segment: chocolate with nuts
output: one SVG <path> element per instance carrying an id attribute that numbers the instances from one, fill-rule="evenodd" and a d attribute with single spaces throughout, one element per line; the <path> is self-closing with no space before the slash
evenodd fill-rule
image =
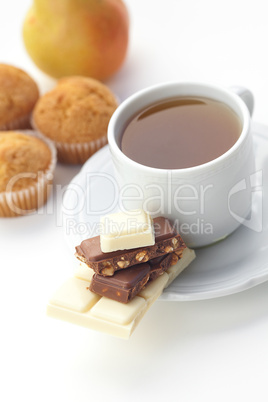
<path id="1" fill-rule="evenodd" d="M 89 290 L 102 296 L 124 303 L 126 303 L 136 296 L 139 291 L 145 286 L 149 279 L 150 265 L 147 263 L 137 265 L 129 268 L 117 271 L 114 275 L 110 277 L 99 275 L 95 273 L 90 284 Z"/>
<path id="2" fill-rule="evenodd" d="M 172 258 L 173 253 L 164 256 L 156 258 L 144 263 L 125 269 L 117 271 L 112 277 L 106 277 L 95 273 L 90 284 L 89 289 L 93 292 L 106 297 L 123 303 L 127 303 L 131 300 L 146 286 L 147 282 L 154 280 L 164 273 L 170 266 L 175 264 Z"/>
<path id="3" fill-rule="evenodd" d="M 112 276 L 116 271 L 130 267 L 134 265 L 144 263 L 154 258 L 162 256 L 166 254 L 175 252 L 178 253 L 182 251 L 186 246 L 180 235 L 176 231 L 167 218 L 159 217 L 153 220 L 155 236 L 155 245 L 139 248 L 126 250 L 122 250 L 106 253 L 102 253 L 100 246 L 100 235 L 83 241 L 80 245 L 76 247 L 76 257 L 80 260 L 85 263 L 97 273 L 103 276 Z"/>
<path id="4" fill-rule="evenodd" d="M 163 256 L 155 258 L 147 262 L 150 266 L 150 276 L 149 280 L 151 281 L 156 279 L 157 278 L 165 272 L 169 267 L 174 265 L 177 263 L 178 259 L 175 260 L 173 257 L 176 253 L 170 253 Z"/>

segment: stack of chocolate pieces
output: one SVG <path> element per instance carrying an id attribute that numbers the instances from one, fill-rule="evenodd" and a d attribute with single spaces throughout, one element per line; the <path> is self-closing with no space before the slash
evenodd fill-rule
<path id="1" fill-rule="evenodd" d="M 186 247 L 185 243 L 167 218 L 159 217 L 152 220 L 151 217 L 142 210 L 133 211 L 132 217 L 124 215 L 123 213 L 114 214 L 104 217 L 102 223 L 109 227 L 99 236 L 84 240 L 80 245 L 76 247 L 76 257 L 95 271 L 89 287 L 91 291 L 101 296 L 104 296 L 122 303 L 127 303 L 135 297 L 147 284 L 160 276 L 170 267 L 176 264 L 181 257 L 183 251 Z M 131 218 L 132 225 L 128 224 Z"/>
<path id="2" fill-rule="evenodd" d="M 101 218 L 101 224 L 105 223 L 105 219 L 110 223 L 100 236 L 84 240 L 76 249 L 76 257 L 82 261 L 74 276 L 66 280 L 52 296 L 47 307 L 47 314 L 51 317 L 57 318 L 81 326 L 110 334 L 121 338 L 128 339 L 144 315 L 161 294 L 184 269 L 189 266 L 195 258 L 195 252 L 187 247 L 167 218 L 160 217 L 153 220 L 144 211 L 140 210 L 127 217 L 121 214 L 112 214 L 105 218 Z"/>

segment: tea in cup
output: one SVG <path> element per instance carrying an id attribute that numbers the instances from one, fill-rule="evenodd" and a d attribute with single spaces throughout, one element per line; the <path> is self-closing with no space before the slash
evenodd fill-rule
<path id="1" fill-rule="evenodd" d="M 126 99 L 117 109 L 111 119 L 108 130 L 108 140 L 121 195 L 120 205 L 127 211 L 137 208 L 143 208 L 154 216 L 162 215 L 169 218 L 183 237 L 189 247 L 198 247 L 214 243 L 230 234 L 241 224 L 241 220 L 246 219 L 251 210 L 251 189 L 249 183 L 250 175 L 254 173 L 254 157 L 250 127 L 250 113 L 253 103 L 253 96 L 247 89 L 240 90 L 240 95 L 246 100 L 248 107 L 238 94 L 230 90 L 207 84 L 171 82 L 157 85 L 143 90 Z M 243 190 L 233 191 L 237 184 L 244 180 L 249 184 Z"/>

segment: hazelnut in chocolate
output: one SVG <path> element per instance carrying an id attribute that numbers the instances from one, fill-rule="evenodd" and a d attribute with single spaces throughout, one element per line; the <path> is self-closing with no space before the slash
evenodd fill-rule
<path id="1" fill-rule="evenodd" d="M 101 275 L 95 274 L 92 279 L 89 289 L 93 292 L 111 299 L 124 303 L 128 302 L 135 297 L 140 290 L 145 286 L 149 279 L 150 265 L 147 263 L 143 263 L 126 269 L 117 271 L 112 277 L 106 277 Z"/>
<path id="2" fill-rule="evenodd" d="M 169 268 L 155 280 L 148 282 L 146 286 L 128 303 L 121 303 L 106 297 L 101 297 L 87 289 L 92 279 L 88 272 L 92 271 L 83 268 L 81 264 L 75 277 L 70 278 L 64 283 L 60 287 L 55 293 L 50 300 L 47 307 L 47 312 L 48 316 L 88 328 L 103 332 L 121 338 L 128 339 L 152 304 L 156 301 L 163 291 L 195 258 L 195 252 L 187 248 L 183 248 L 181 257 L 177 263 Z"/>
<path id="3" fill-rule="evenodd" d="M 129 268 L 117 271 L 112 277 L 106 277 L 95 273 L 91 281 L 89 289 L 93 292 L 106 297 L 123 303 L 127 303 L 131 300 L 146 286 L 148 281 L 152 281 L 162 275 L 173 263 L 172 253 L 151 260 L 146 263 L 136 265 Z"/>
<path id="4" fill-rule="evenodd" d="M 137 248 L 126 250 L 119 250 L 107 253 L 102 253 L 100 245 L 100 236 L 98 236 L 84 240 L 80 245 L 76 247 L 76 257 L 90 267 L 97 273 L 104 276 L 112 276 L 116 271 L 130 267 L 134 265 L 144 263 L 150 260 L 172 252 L 180 253 L 186 246 L 180 235 L 176 231 L 168 219 L 163 217 L 158 217 L 153 219 L 153 223 L 155 236 L 155 244 L 151 246 Z"/>

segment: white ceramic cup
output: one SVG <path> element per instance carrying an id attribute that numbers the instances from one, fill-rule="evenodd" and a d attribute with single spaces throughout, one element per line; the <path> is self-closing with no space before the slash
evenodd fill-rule
<path id="1" fill-rule="evenodd" d="M 239 87 L 230 90 L 209 84 L 169 82 L 144 89 L 131 96 L 120 105 L 111 118 L 108 130 L 108 141 L 116 174 L 116 178 L 120 187 L 121 205 L 125 210 L 143 208 L 154 216 L 164 216 L 170 219 L 182 236 L 189 247 L 198 247 L 211 244 L 222 239 L 234 231 L 247 217 L 251 210 L 251 192 L 250 179 L 255 167 L 252 140 L 250 129 L 250 118 L 253 108 L 253 95 L 249 90 Z M 210 98 L 228 105 L 238 116 L 242 124 L 242 131 L 236 143 L 226 152 L 217 158 L 207 163 L 197 166 L 181 169 L 159 169 L 142 165 L 128 158 L 120 149 L 120 144 L 123 131 L 128 121 L 137 113 L 146 107 L 158 101 L 178 96 L 196 96 Z"/>

